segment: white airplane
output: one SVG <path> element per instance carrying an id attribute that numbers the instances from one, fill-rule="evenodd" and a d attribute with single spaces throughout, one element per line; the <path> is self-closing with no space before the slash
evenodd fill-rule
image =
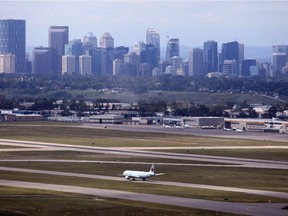
<path id="1" fill-rule="evenodd" d="M 155 170 L 155 166 L 153 163 L 152 165 L 149 172 L 142 171 L 138 171 L 128 170 L 124 171 L 122 175 L 127 179 L 130 179 L 135 180 L 136 178 L 141 179 L 144 181 L 148 178 L 155 176 L 162 175 L 165 173 L 157 173 L 156 175 Z"/>

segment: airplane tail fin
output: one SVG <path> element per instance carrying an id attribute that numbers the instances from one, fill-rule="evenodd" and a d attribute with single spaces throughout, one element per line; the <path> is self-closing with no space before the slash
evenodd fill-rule
<path id="1" fill-rule="evenodd" d="M 154 173 L 155 173 L 155 165 L 153 163 L 152 165 L 149 172 Z"/>

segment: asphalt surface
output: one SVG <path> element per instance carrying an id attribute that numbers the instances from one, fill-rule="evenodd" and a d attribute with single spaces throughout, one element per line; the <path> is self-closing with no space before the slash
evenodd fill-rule
<path id="1" fill-rule="evenodd" d="M 115 190 L 101 189 L 82 187 L 41 183 L 17 181 L 5 180 L 0 180 L 0 185 L 5 186 L 19 187 L 37 189 L 58 191 L 75 193 L 82 194 L 91 195 L 102 198 L 112 198 L 146 202 L 164 204 L 168 205 L 185 207 L 209 210 L 219 212 L 224 212 L 247 215 L 256 216 L 254 215 L 265 216 L 287 216 L 287 211 L 281 209 L 286 203 L 268 203 L 264 204 L 246 203 L 229 203 L 196 199 L 185 198 L 169 196 L 157 195 L 140 193 L 120 191 Z"/>
<path id="2" fill-rule="evenodd" d="M 176 134 L 185 135 L 191 135 L 207 137 L 235 138 L 242 139 L 247 139 L 267 141 L 269 140 L 274 141 L 284 142 L 288 142 L 288 134 L 284 134 L 267 132 L 250 132 L 244 131 L 246 132 L 241 133 L 234 131 L 227 131 L 216 129 L 204 129 L 196 128 L 178 129 L 173 127 L 167 128 L 163 128 L 162 126 L 158 125 L 106 125 L 106 128 L 103 128 L 103 125 L 95 124 L 96 125 L 90 124 L 83 124 L 83 125 L 75 127 L 93 128 L 107 130 L 116 130 L 141 132 L 158 133 Z"/>
<path id="3" fill-rule="evenodd" d="M 0 139 L 0 143 L 7 145 L 12 144 L 16 144 L 19 146 L 23 145 L 25 147 L 29 146 L 34 148 L 37 147 L 43 151 L 43 148 L 49 150 L 50 147 L 53 148 L 53 152 L 59 148 L 58 150 L 74 151 L 83 152 L 95 153 L 110 154 L 125 155 L 142 157 L 159 158 L 176 159 L 181 160 L 202 161 L 214 163 L 218 163 L 238 165 L 242 167 L 250 168 L 279 169 L 288 169 L 288 162 L 265 160 L 249 159 L 230 157 L 208 156 L 204 155 L 188 154 L 173 153 L 169 153 L 149 151 L 149 152 L 145 151 L 124 149 L 110 148 L 105 148 L 90 146 L 83 146 L 62 144 L 48 143 L 21 141 L 10 140 L 6 140 Z"/>
<path id="4" fill-rule="evenodd" d="M 261 190 L 247 189 L 231 187 L 216 186 L 210 185 L 197 184 L 185 183 L 165 181 L 159 181 L 150 179 L 149 181 L 132 181 L 137 183 L 146 184 L 150 184 L 165 185 L 183 187 L 214 190 L 233 192 L 243 193 L 256 195 L 263 196 L 279 198 L 287 199 L 288 201 L 288 193 Z M 39 174 L 54 175 L 72 177 L 76 177 L 87 178 L 107 180 L 121 181 L 125 181 L 124 177 L 107 176 L 99 175 L 86 174 L 78 173 L 65 172 L 53 171 L 42 170 L 28 169 L 21 168 L 5 167 L 0 167 L 0 170 L 5 171 L 21 172 Z M 48 160 L 47 162 L 54 162 L 49 160 Z"/>
<path id="5" fill-rule="evenodd" d="M 220 202 L 196 199 L 137 193 L 121 191 L 60 185 L 27 182 L 0 180 L 0 185 L 22 187 L 69 192 L 91 195 L 102 197 L 123 199 L 165 204 L 186 207 L 233 213 L 246 215 L 273 216 L 281 216 L 288 215 L 288 211 L 280 209 L 288 204 L 282 203 L 278 204 L 270 203 L 254 204 L 256 203 L 242 203 Z M 174 159 L 209 162 L 215 164 L 184 164 L 190 166 L 221 166 L 258 168 L 273 169 L 288 169 L 288 162 L 265 160 L 247 159 L 231 157 L 206 156 L 204 155 L 170 153 L 151 151 L 155 150 L 172 149 L 170 148 L 103 148 L 92 146 L 84 146 L 37 142 L 9 140 L 0 139 L 0 144 L 5 145 L 14 146 L 18 148 L 0 148 L 0 152 L 9 151 L 71 151 L 120 155 L 144 157 Z M 281 198 L 288 199 L 288 193 L 268 191 L 216 186 L 163 181 L 150 180 L 138 183 L 166 185 L 214 190 L 218 190 L 234 192 Z M 85 178 L 94 178 L 120 181 L 125 179 L 118 177 L 62 172 L 4 167 L 0 167 L 2 171 L 25 172 L 43 174 L 69 176 L 75 176 Z M 89 163 L 94 162 L 99 163 L 99 161 L 60 160 L 35 159 L 27 161 L 65 162 Z M 181 130 L 173 128 L 169 129 L 158 127 L 159 132 L 169 130 L 176 134 L 189 133 L 194 129 Z M 208 149 L 220 148 L 225 149 L 233 148 L 244 149 L 254 149 L 260 147 L 250 146 L 236 146 L 230 147 L 224 146 L 218 147 L 204 147 Z M 265 133 L 261 133 L 257 136 L 250 134 L 253 139 L 268 140 L 263 134 Z M 287 146 L 282 146 L 263 146 L 260 148 L 268 148 L 287 149 Z M 277 141 L 281 141 L 286 140 L 287 135 L 282 136 L 277 135 Z M 2 159 L 0 162 L 26 161 L 28 160 L 21 160 L 13 159 L 7 160 Z M 240 135 L 231 133 L 231 136 L 235 136 L 240 139 L 245 133 Z M 101 163 L 119 163 L 116 161 L 101 161 Z M 225 131 L 210 130 L 219 133 L 230 133 Z M 133 127 L 143 131 L 143 127 Z M 200 130 L 205 132 L 204 136 L 208 130 Z M 130 129 L 126 125 L 125 130 Z M 158 131 L 152 128 L 153 132 Z M 117 130 L 118 126 L 114 126 Z M 190 147 L 198 149 L 198 147 Z M 150 150 L 149 152 L 144 150 Z"/>

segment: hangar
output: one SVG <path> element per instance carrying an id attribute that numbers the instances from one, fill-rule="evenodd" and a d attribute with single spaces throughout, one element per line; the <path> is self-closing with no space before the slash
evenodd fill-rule
<path id="1" fill-rule="evenodd" d="M 104 115 L 96 115 L 90 116 L 89 121 L 89 123 L 106 124 L 122 124 L 122 122 L 123 122 L 125 118 L 124 115 L 107 114 L 102 114 Z"/>
<path id="2" fill-rule="evenodd" d="M 183 117 L 182 116 L 181 121 L 183 125 L 188 125 L 192 127 L 208 127 L 219 128 L 223 128 L 224 122 L 224 117 Z"/>

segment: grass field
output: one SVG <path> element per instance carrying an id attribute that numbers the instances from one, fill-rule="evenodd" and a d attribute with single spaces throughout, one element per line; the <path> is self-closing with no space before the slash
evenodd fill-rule
<path id="1" fill-rule="evenodd" d="M 181 182 L 212 185 L 256 189 L 286 192 L 288 193 L 288 181 L 287 170 L 261 169 L 244 168 L 222 167 L 204 167 L 160 165 L 155 168 L 160 172 L 166 173 L 165 176 L 157 176 L 157 180 Z M 74 172 L 88 174 L 115 176 L 115 177 L 122 173 L 125 169 L 140 170 L 148 170 L 151 165 L 135 164 L 117 164 L 95 163 L 65 163 L 43 162 L 1 162 L 0 166 L 37 169 L 40 170 L 48 170 L 55 171 Z"/>
<path id="2" fill-rule="evenodd" d="M 38 122 L 32 123 L 26 122 L 28 123 L 18 123 L 0 124 L 0 138 L 5 139 L 25 140 L 69 144 L 105 147 L 151 147 L 155 146 L 159 147 L 198 146 L 229 146 L 233 145 L 246 146 L 262 146 L 264 141 L 233 139 L 233 140 L 225 138 L 205 137 L 200 137 L 188 135 L 167 134 L 157 133 L 149 133 L 129 131 L 116 131 L 96 129 L 76 127 L 80 124 L 68 124 L 66 125 L 62 123 L 58 124 L 57 122 Z M 265 145 L 287 145 L 287 142 L 281 142 L 265 141 Z"/>
<path id="3" fill-rule="evenodd" d="M 41 215 L 50 216 L 50 215 L 57 216 L 96 216 L 107 216 L 153 216 L 188 216 L 192 215 L 199 216 L 209 216 L 213 215 L 230 216 L 236 216 L 235 214 L 217 213 L 210 211 L 199 210 L 187 208 L 173 207 L 165 205 L 155 204 L 140 202 L 101 198 L 96 198 L 92 196 L 87 196 L 69 193 L 62 193 L 51 191 L 40 190 L 9 187 L 0 187 L 1 200 L 0 215 L 3 216 L 37 216 Z"/>
<path id="4" fill-rule="evenodd" d="M 288 162 L 288 149 L 272 149 L 266 148 L 268 149 L 236 149 L 206 149 L 202 149 L 200 150 L 196 149 L 183 150 L 179 149 L 175 150 L 161 150 L 161 152 L 169 152 L 176 153 L 193 154 L 204 155 L 217 156 L 230 157 L 249 158 L 254 159 L 269 160 L 284 161 Z"/>
<path id="5" fill-rule="evenodd" d="M 88 152 L 66 151 L 29 151 L 27 152 L 0 152 L 0 159 L 47 159 L 84 160 L 103 161 L 98 163 L 28 162 L 0 162 L 0 166 L 79 173 L 112 176 L 116 176 L 126 169 L 146 170 L 150 168 L 150 163 L 164 163 L 156 167 L 157 171 L 167 173 L 163 176 L 157 176 L 156 180 L 192 183 L 266 190 L 284 192 L 288 193 L 288 181 L 287 170 L 242 168 L 203 166 L 193 166 L 193 164 L 207 164 L 215 165 L 215 163 L 183 160 L 138 157 L 132 156 L 103 154 Z M 149 133 L 80 128 L 78 124 L 70 124 L 51 122 L 19 123 L 0 123 L 0 139 L 10 139 L 59 143 L 77 145 L 108 147 L 163 147 L 224 146 L 238 146 L 288 145 L 284 142 L 262 141 L 189 136 L 171 134 Z M 61 193 L 49 191 L 33 190 L 0 186 L 0 196 L 1 200 L 0 215 L 20 216 L 57 215 L 71 216 L 82 215 L 109 215 L 143 216 L 164 215 L 170 216 L 179 215 L 221 215 L 225 216 L 233 214 L 227 214 L 154 204 L 143 203 L 112 199 L 100 199 L 93 197 L 76 194 Z M 240 193 L 191 188 L 149 184 L 149 188 L 140 182 L 117 181 L 48 175 L 7 171 L 0 171 L 0 179 L 51 183 L 139 192 L 184 197 L 198 198 L 210 200 L 237 202 L 254 202 L 267 203 L 269 199 L 275 202 L 287 202 L 287 200 L 251 195 Z M 288 151 L 275 149 L 239 150 L 235 149 L 231 150 L 197 150 L 186 149 L 182 150 L 170 150 L 168 151 L 190 154 L 210 155 L 247 158 L 254 158 L 287 161 Z M 148 164 L 137 164 L 133 163 L 127 164 L 117 163 L 109 164 L 104 161 L 125 162 L 144 162 Z M 12 146 L 0 145 L 0 149 L 6 147 L 12 148 Z M 187 167 L 179 164 L 192 164 Z M 173 165 L 165 163 L 176 163 Z"/>

